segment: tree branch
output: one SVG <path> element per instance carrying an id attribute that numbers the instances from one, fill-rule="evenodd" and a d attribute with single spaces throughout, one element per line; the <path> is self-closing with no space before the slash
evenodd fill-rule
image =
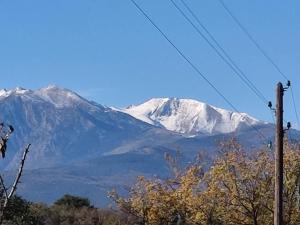
<path id="1" fill-rule="evenodd" d="M 5 197 L 6 200 L 8 198 L 8 194 L 7 189 L 5 186 L 4 181 L 2 176 L 0 174 L 0 183 L 4 191 Z"/>
<path id="2" fill-rule="evenodd" d="M 20 164 L 18 172 L 12 187 L 10 191 L 5 200 L 3 207 L 6 208 L 7 205 L 9 200 L 13 195 L 15 192 L 17 188 L 18 183 L 20 182 L 20 178 L 21 178 L 25 162 L 27 154 L 28 154 L 30 146 L 32 145 L 30 144 L 28 144 L 23 153 L 23 154 Z"/>

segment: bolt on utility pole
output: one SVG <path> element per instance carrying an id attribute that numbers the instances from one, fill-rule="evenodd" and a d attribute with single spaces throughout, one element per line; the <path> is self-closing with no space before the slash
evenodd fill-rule
<path id="1" fill-rule="evenodd" d="M 276 139 L 275 162 L 275 196 L 274 217 L 274 225 L 283 225 L 283 139 L 284 135 L 283 122 L 283 101 L 284 89 L 282 83 L 279 82 L 277 85 L 276 92 L 276 135 L 275 139 Z"/>

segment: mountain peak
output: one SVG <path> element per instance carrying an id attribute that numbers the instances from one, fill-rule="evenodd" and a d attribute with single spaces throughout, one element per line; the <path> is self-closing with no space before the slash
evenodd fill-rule
<path id="1" fill-rule="evenodd" d="M 59 87 L 60 86 L 54 85 L 49 85 L 49 86 L 42 88 L 38 89 L 35 93 L 37 95 L 41 98 L 51 103 L 57 107 L 71 106 L 79 103 L 86 102 L 88 101 L 84 99 L 74 92 L 68 89 Z"/>
<path id="2" fill-rule="evenodd" d="M 32 92 L 32 90 L 23 88 L 24 87 L 16 87 L 16 88 L 8 90 L 9 89 L 1 89 L 0 92 L 0 97 L 5 98 L 11 95 L 22 95 L 27 93 Z"/>
<path id="3" fill-rule="evenodd" d="M 84 99 L 74 92 L 68 89 L 59 87 L 60 86 L 54 85 L 50 85 L 46 87 L 45 87 L 35 90 L 26 89 L 21 87 L 15 87 L 17 88 L 6 90 L 8 89 L 0 89 L 0 99 L 4 99 L 10 96 L 15 97 L 19 96 L 23 99 L 40 101 L 41 100 L 45 101 L 59 108 L 64 107 L 68 107 L 76 105 L 83 103 L 85 103 L 89 104 L 89 101 Z"/>
<path id="4" fill-rule="evenodd" d="M 37 90 L 37 91 L 46 93 L 49 92 L 57 91 L 58 92 L 67 92 L 74 93 L 74 92 L 68 89 L 60 87 L 60 86 L 52 84 L 49 85 L 45 87 L 43 87 Z"/>
<path id="5" fill-rule="evenodd" d="M 211 134 L 222 133 L 228 133 L 257 124 L 264 123 L 256 119 L 255 119 L 244 113 L 238 113 L 212 106 L 203 102 L 191 99 L 169 98 L 153 98 L 139 105 L 130 107 L 123 110 L 123 112 L 127 113 L 134 117 L 150 124 L 166 128 L 166 129 L 180 133 L 189 135 L 193 135 L 201 133 Z"/>
<path id="6" fill-rule="evenodd" d="M 30 89 L 26 89 L 22 87 L 16 87 L 14 90 L 18 92 L 30 91 L 28 90 Z"/>

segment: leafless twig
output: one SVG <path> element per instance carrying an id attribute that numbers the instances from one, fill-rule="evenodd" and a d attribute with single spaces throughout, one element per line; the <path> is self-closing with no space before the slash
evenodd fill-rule
<path id="1" fill-rule="evenodd" d="M 7 205 L 9 200 L 13 195 L 15 192 L 17 188 L 17 186 L 20 181 L 21 175 L 22 177 L 23 168 L 25 163 L 26 157 L 29 151 L 29 149 L 31 145 L 32 144 L 28 144 L 23 153 L 23 154 L 20 164 L 18 172 L 12 187 L 8 195 L 5 200 L 5 202 L 3 206 L 5 208 Z"/>
<path id="2" fill-rule="evenodd" d="M 4 190 L 5 195 L 4 198 L 4 202 L 2 206 L 1 204 L 0 217 L 0 224 L 4 223 L 3 222 L 4 212 L 5 211 L 9 201 L 14 194 L 20 181 L 20 179 L 22 175 L 23 170 L 26 158 L 30 148 L 31 144 L 28 144 L 25 149 L 22 156 L 18 172 L 15 179 L 13 184 L 8 194 L 8 190 L 5 186 L 4 181 L 1 175 L 0 176 L 0 183 Z"/>
<path id="3" fill-rule="evenodd" d="M 3 177 L 0 175 L 0 183 L 4 191 L 5 197 L 6 200 L 8 198 L 8 194 L 7 189 L 4 183 Z"/>

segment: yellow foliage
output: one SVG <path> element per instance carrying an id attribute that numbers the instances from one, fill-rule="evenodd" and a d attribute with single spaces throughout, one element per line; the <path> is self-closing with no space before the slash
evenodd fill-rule
<path id="1" fill-rule="evenodd" d="M 133 216 L 137 219 L 138 224 L 153 225 L 171 225 L 175 224 L 202 225 L 268 225 L 273 224 L 274 182 L 274 160 L 273 153 L 266 149 L 246 153 L 240 145 L 233 140 L 222 144 L 222 154 L 217 158 L 209 169 L 204 173 L 198 163 L 177 174 L 174 179 L 160 180 L 162 179 L 148 179 L 144 177 L 139 177 L 136 184 L 132 187 L 128 198 L 120 197 L 116 192 L 112 192 L 111 196 L 121 210 Z M 284 164 L 284 179 L 285 184 L 284 195 L 284 203 L 285 225 L 300 225 L 300 148 L 285 143 Z"/>

